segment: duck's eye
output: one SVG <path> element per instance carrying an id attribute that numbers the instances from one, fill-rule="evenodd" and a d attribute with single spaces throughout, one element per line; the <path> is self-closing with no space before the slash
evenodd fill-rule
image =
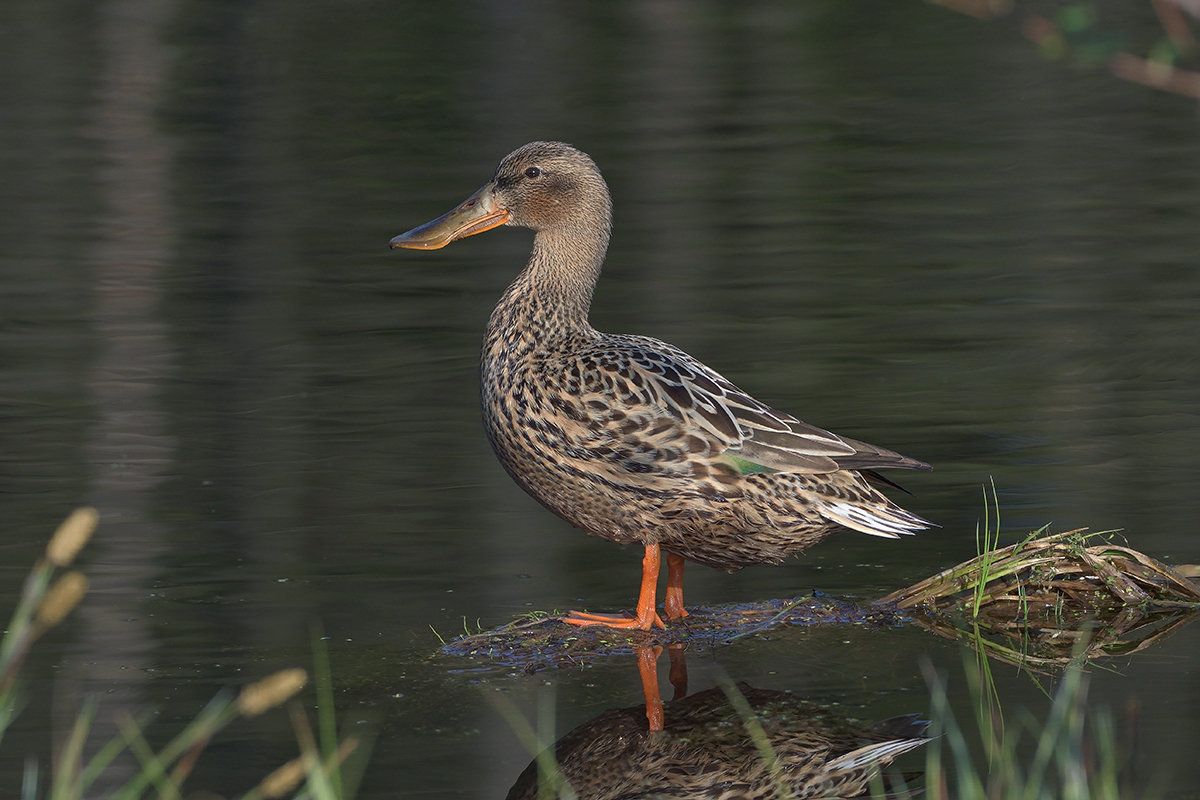
<path id="1" fill-rule="evenodd" d="M 534 166 L 526 169 L 524 173 L 526 177 L 531 178 L 536 178 L 540 176 L 542 172 L 539 167 Z"/>

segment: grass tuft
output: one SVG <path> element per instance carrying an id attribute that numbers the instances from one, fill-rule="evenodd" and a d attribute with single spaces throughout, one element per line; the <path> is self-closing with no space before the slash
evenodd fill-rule
<path id="1" fill-rule="evenodd" d="M 1177 569 L 1110 539 L 1115 530 L 1090 533 L 1083 529 L 1051 534 L 1045 526 L 1006 548 L 997 547 L 1001 536 L 995 485 L 984 491 L 985 519 L 977 529 L 977 556 L 883 598 L 879 601 L 909 612 L 918 624 L 948 638 L 964 640 L 988 656 L 1038 671 L 1052 671 L 1072 662 L 1076 642 L 1087 641 L 1090 655 L 1124 655 L 1144 648 L 1186 623 L 1200 607 L 1200 586 L 1190 578 L 1186 567 Z"/>
<path id="2" fill-rule="evenodd" d="M 997 718 L 998 706 L 982 699 L 988 679 L 969 658 L 964 660 L 975 713 L 974 727 L 980 735 L 976 742 L 958 722 L 950 708 L 946 681 L 927 664 L 924 669 L 931 692 L 932 741 L 926 747 L 924 796 L 930 800 L 1131 800 L 1158 796 L 1144 787 L 1134 789 L 1125 768 L 1127 757 L 1121 755 L 1116 740 L 1116 729 L 1107 710 L 1087 711 L 1088 678 L 1079 662 L 1065 669 L 1043 720 L 1024 712 L 1016 724 L 1005 725 Z M 1081 659 L 1085 646 L 1079 645 Z"/>

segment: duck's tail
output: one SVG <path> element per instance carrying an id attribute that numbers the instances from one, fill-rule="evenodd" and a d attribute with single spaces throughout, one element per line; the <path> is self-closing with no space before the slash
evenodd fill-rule
<path id="1" fill-rule="evenodd" d="M 857 502 L 839 500 L 831 501 L 818 505 L 818 511 L 826 519 L 851 529 L 870 535 L 894 539 L 904 535 L 912 535 L 918 531 L 938 526 L 900 507 L 881 495 L 875 492 L 878 502 L 867 505 Z"/>

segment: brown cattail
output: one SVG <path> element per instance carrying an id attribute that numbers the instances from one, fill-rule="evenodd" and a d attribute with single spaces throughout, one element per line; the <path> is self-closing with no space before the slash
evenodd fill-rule
<path id="1" fill-rule="evenodd" d="M 63 575 L 54 582 L 46 593 L 36 611 L 35 622 L 40 630 L 45 630 L 58 624 L 82 600 L 88 589 L 88 579 L 80 572 L 72 571 Z"/>
<path id="2" fill-rule="evenodd" d="M 60 567 L 69 566 L 90 538 L 98 523 L 98 514 L 94 508 L 83 507 L 75 510 L 58 528 L 46 548 L 46 558 L 53 566 Z"/>
<path id="3" fill-rule="evenodd" d="M 282 797 L 291 793 L 306 777 L 306 770 L 302 758 L 296 758 L 284 764 L 265 777 L 259 785 L 259 792 L 263 798 L 269 799 Z"/>
<path id="4" fill-rule="evenodd" d="M 282 670 L 259 681 L 244 687 L 240 693 L 237 702 L 238 711 L 245 716 L 255 716 L 285 702 L 298 692 L 307 683 L 307 675 L 304 669 L 297 668 Z"/>

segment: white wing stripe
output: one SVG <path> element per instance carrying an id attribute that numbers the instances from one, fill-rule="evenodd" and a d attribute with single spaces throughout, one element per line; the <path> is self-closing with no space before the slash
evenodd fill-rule
<path id="1" fill-rule="evenodd" d="M 901 535 L 911 535 L 927 526 L 905 520 L 873 513 L 871 509 L 859 507 L 843 502 L 833 502 L 826 505 L 818 506 L 819 513 L 831 520 L 866 534 L 887 538 L 897 538 Z"/>

